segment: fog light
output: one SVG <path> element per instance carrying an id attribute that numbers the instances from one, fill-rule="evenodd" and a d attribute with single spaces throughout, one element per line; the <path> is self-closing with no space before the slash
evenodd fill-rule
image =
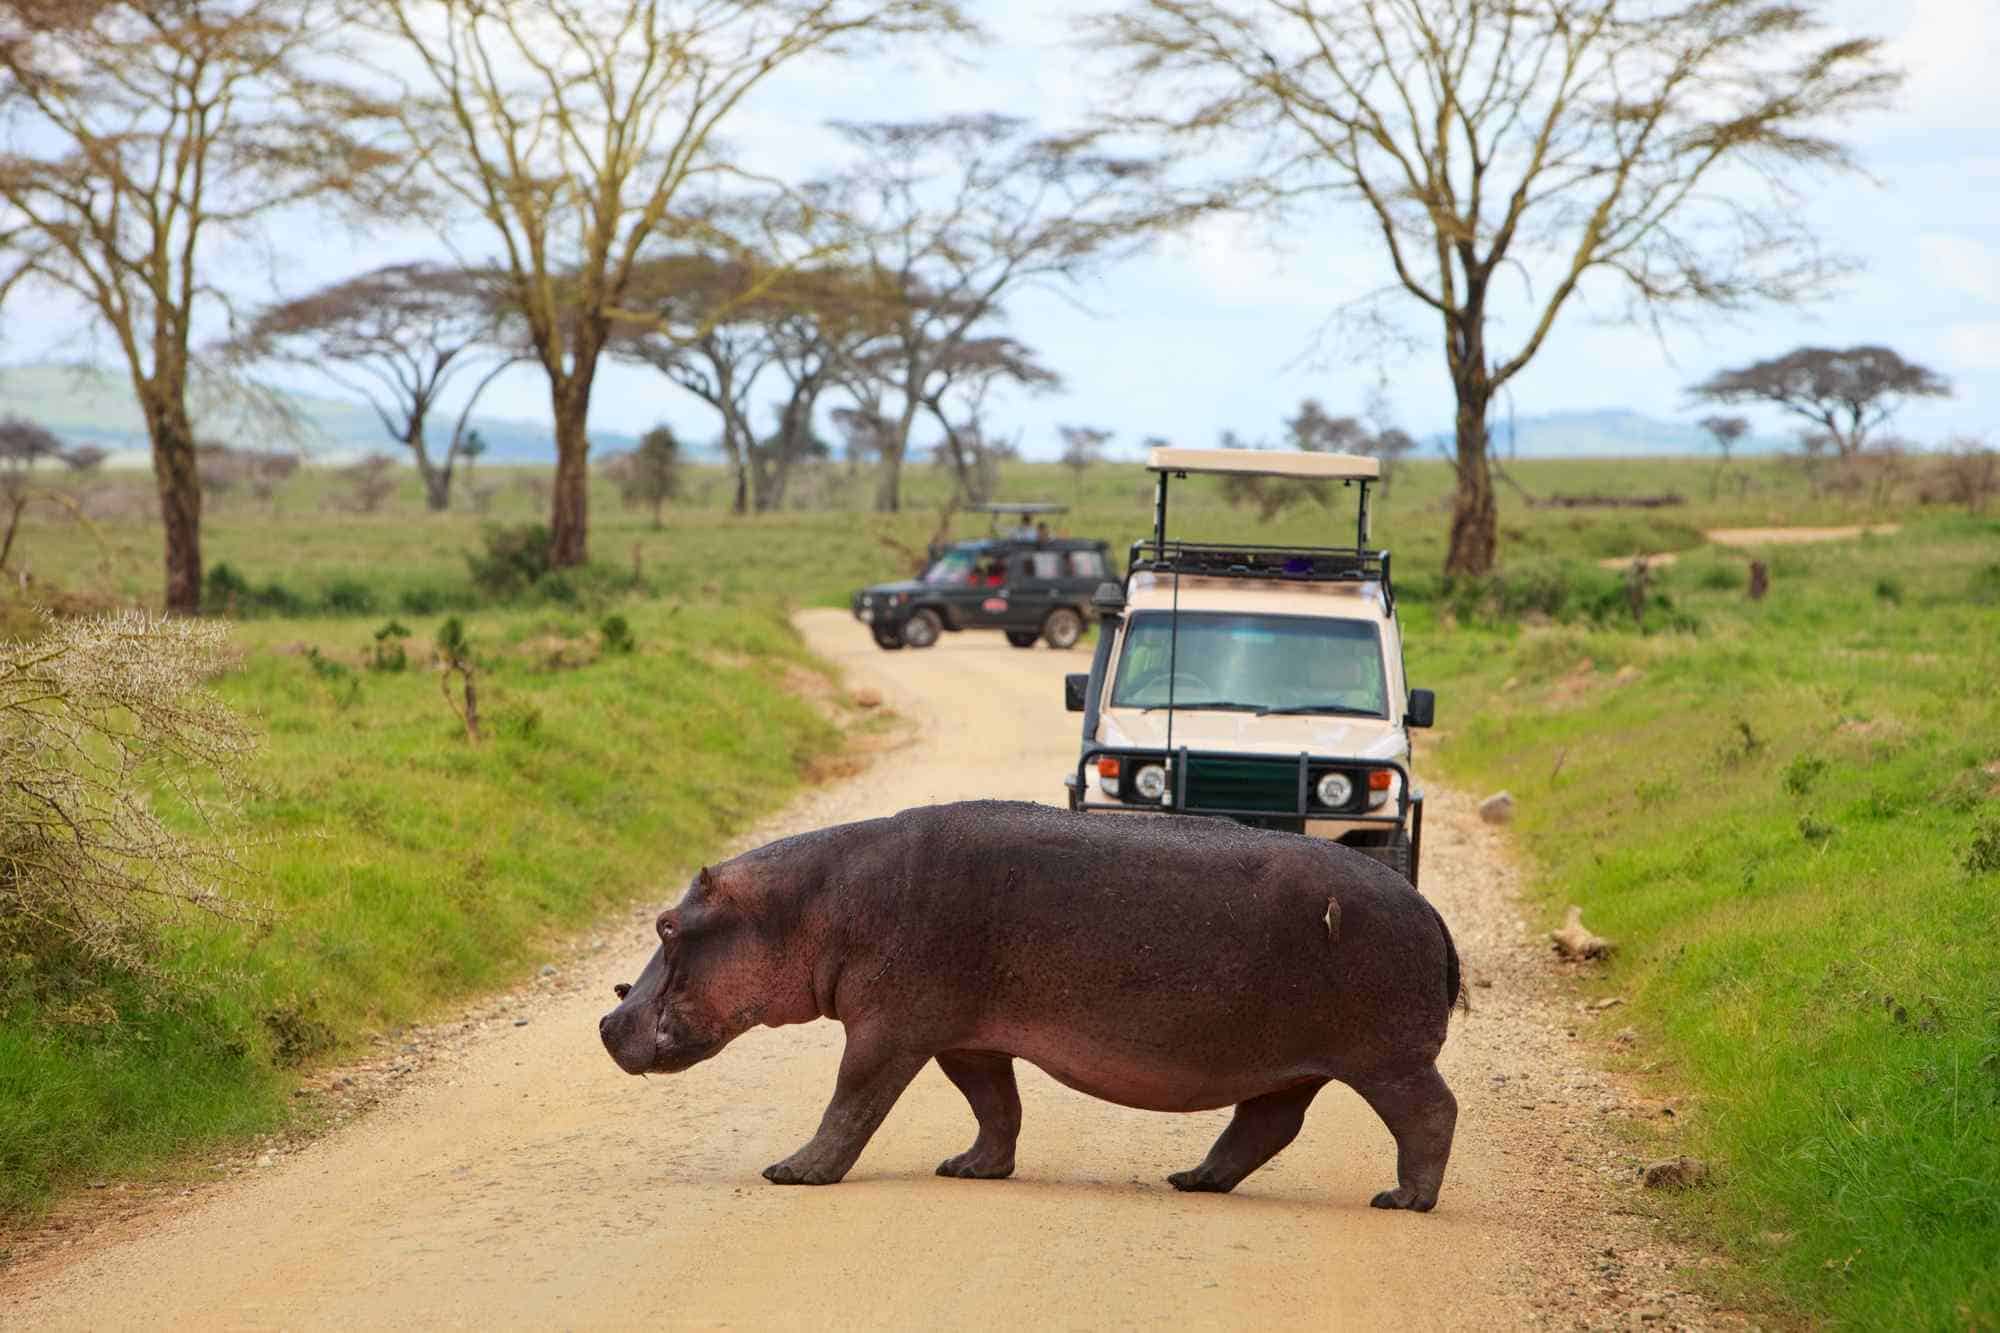
<path id="1" fill-rule="evenodd" d="M 1353 783 L 1345 774 L 1335 772 L 1323 775 L 1318 781 L 1315 789 L 1318 800 L 1324 806 L 1336 808 L 1347 805 L 1354 793 Z"/>
<path id="2" fill-rule="evenodd" d="M 1109 756 L 1098 759 L 1097 769 L 1101 778 L 1107 780 L 1117 780 L 1121 773 L 1121 762 L 1118 758 Z"/>
<path id="3" fill-rule="evenodd" d="M 1163 766 L 1156 764 L 1149 764 L 1139 768 L 1134 777 L 1134 789 L 1139 796 L 1150 801 L 1159 801 L 1165 796 L 1167 788 L 1167 775 Z"/>

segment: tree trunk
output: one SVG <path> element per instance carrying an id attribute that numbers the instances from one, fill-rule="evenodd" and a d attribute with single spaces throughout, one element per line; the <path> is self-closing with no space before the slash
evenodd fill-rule
<path id="1" fill-rule="evenodd" d="M 140 388 L 141 403 L 148 429 L 165 539 L 165 605 L 168 612 L 191 615 L 199 613 L 203 569 L 200 545 L 201 494 L 195 444 L 181 385 L 156 381 Z"/>
<path id="2" fill-rule="evenodd" d="M 900 471 L 902 460 L 901 450 L 893 451 L 885 449 L 881 455 L 875 508 L 879 513 L 900 513 Z"/>
<path id="3" fill-rule="evenodd" d="M 427 508 L 431 512 L 443 512 L 448 508 L 452 465 L 450 453 L 442 466 L 434 465 L 428 456 L 422 416 L 410 422 L 408 431 L 402 443 L 411 451 L 424 488 Z"/>
<path id="4" fill-rule="evenodd" d="M 569 384 L 567 392 L 558 391 L 554 402 L 557 454 L 552 499 L 550 558 L 553 569 L 582 565 L 587 559 L 588 458 L 587 418 L 588 408 L 588 378 L 580 377 Z"/>
<path id="5" fill-rule="evenodd" d="M 1446 321 L 1447 361 L 1454 383 L 1456 400 L 1455 445 L 1456 486 L 1444 573 L 1448 576 L 1482 576 L 1492 571 L 1497 555 L 1497 506 L 1488 454 L 1487 413 L 1494 390 L 1483 349 L 1483 305 L 1480 284 L 1469 281 L 1465 309 Z"/>

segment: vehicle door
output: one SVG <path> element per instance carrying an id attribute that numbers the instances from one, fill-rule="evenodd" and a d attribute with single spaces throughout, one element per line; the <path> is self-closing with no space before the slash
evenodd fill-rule
<path id="1" fill-rule="evenodd" d="M 1010 561 L 1007 584 L 1008 604 L 1006 623 L 1008 628 L 1025 631 L 1039 628 L 1051 609 L 1066 601 L 1063 585 L 1067 573 L 1066 552 L 1044 549 L 1026 549 L 1016 553 Z"/>
<path id="2" fill-rule="evenodd" d="M 1102 551 L 1094 549 L 1075 549 L 1064 552 L 1061 591 L 1064 600 L 1074 605 L 1087 606 L 1099 585 L 1114 578 Z"/>
<path id="3" fill-rule="evenodd" d="M 979 556 L 971 576 L 958 601 L 961 625 L 972 628 L 1002 628 L 1010 625 L 1011 586 L 1014 570 L 1014 554 L 1004 547 L 986 550 Z"/>

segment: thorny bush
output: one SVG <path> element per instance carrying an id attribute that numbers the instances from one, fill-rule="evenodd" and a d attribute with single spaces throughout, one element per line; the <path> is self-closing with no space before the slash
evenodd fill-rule
<path id="1" fill-rule="evenodd" d="M 154 976 L 158 927 L 174 913 L 196 911 L 238 919 L 253 918 L 256 911 L 231 891 L 238 880 L 237 845 L 221 827 L 243 793 L 242 765 L 255 744 L 248 726 L 202 685 L 221 657 L 227 631 L 221 624 L 132 613 L 74 619 L 45 618 L 43 635 L 30 641 L 0 642 L 0 915 L 11 937 L 106 968 Z"/>

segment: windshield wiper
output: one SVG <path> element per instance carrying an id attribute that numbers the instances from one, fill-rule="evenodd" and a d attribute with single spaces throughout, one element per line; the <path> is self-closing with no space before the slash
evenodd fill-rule
<path id="1" fill-rule="evenodd" d="M 1234 701 L 1204 700 L 1185 702 L 1176 699 L 1171 705 L 1174 710 L 1233 710 L 1248 711 L 1253 710 L 1258 706 Z M 1140 709 L 1142 714 L 1166 709 L 1169 705 L 1165 702 Z"/>
<path id="2" fill-rule="evenodd" d="M 1363 708 L 1331 703 L 1285 706 L 1263 706 L 1256 709 L 1256 716 L 1314 714 L 1326 714 L 1352 716 L 1377 717 L 1383 716 L 1378 709 Z"/>

